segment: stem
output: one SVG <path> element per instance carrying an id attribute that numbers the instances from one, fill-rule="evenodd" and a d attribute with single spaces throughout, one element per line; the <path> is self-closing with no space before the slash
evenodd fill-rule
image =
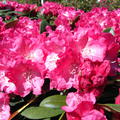
<path id="1" fill-rule="evenodd" d="M 62 120 L 63 116 L 64 118 L 65 112 L 63 112 L 60 117 L 59 120 Z"/>
<path id="2" fill-rule="evenodd" d="M 25 105 L 13 113 L 8 120 L 11 120 L 22 111 L 29 105 L 33 102 L 34 102 L 37 97 L 35 97 L 32 99 Z"/>

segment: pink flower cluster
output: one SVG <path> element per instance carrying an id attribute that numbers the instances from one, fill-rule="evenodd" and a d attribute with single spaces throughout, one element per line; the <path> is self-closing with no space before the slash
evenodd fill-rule
<path id="1" fill-rule="evenodd" d="M 45 78 L 50 78 L 50 89 L 64 90 L 72 88 L 78 89 L 76 93 L 69 93 L 66 100 L 68 106 L 64 106 L 63 109 L 67 112 L 67 116 L 68 120 L 107 120 L 103 113 L 96 109 L 94 105 L 96 101 L 95 97 L 100 96 L 104 88 L 107 83 L 107 76 L 116 76 L 116 72 L 119 70 L 118 61 L 118 51 L 120 48 L 120 9 L 112 11 L 109 11 L 105 8 L 97 8 L 93 9 L 89 12 L 85 13 L 81 10 L 76 10 L 72 7 L 65 7 L 59 4 L 51 2 L 46 2 L 42 7 L 38 8 L 32 4 L 32 6 L 27 4 L 23 5 L 16 2 L 8 2 L 4 5 L 1 1 L 0 8 L 8 9 L 8 6 L 12 8 L 16 11 L 24 11 L 27 9 L 31 10 L 32 9 L 40 10 L 40 14 L 43 14 L 47 16 L 51 15 L 56 18 L 54 22 L 55 26 L 54 31 L 51 26 L 46 26 L 46 31 L 40 34 L 41 19 L 36 20 L 32 20 L 27 17 L 19 17 L 14 25 L 10 28 L 0 17 L 0 84 L 0 101 L 7 101 L 0 105 L 0 112 L 4 113 L 5 111 L 6 118 L 2 118 L 1 120 L 7 120 L 9 115 L 8 95 L 12 93 L 24 97 L 33 91 L 33 94 L 37 95 L 41 94 L 43 84 Z M 111 28 L 114 30 L 114 34 L 102 32 L 107 28 Z M 8 97 L 1 97 L 6 96 Z"/>
<path id="2" fill-rule="evenodd" d="M 96 101 L 95 97 L 92 93 L 88 94 L 89 93 L 83 94 L 73 93 L 69 93 L 67 97 L 67 98 L 66 102 L 68 106 L 64 106 L 61 108 L 67 112 L 67 120 L 107 120 L 102 110 L 101 108 L 101 112 L 97 110 L 96 110 L 94 105 Z"/>

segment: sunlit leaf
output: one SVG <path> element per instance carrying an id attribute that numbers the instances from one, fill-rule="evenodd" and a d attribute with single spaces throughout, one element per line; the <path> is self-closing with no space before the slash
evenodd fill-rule
<path id="1" fill-rule="evenodd" d="M 53 108 L 62 108 L 60 107 L 66 105 L 65 99 L 66 101 L 66 96 L 58 95 L 52 95 L 54 96 L 50 96 L 44 99 L 40 104 L 40 106 L 44 107 Z"/>
<path id="2" fill-rule="evenodd" d="M 44 107 L 31 107 L 29 108 L 28 108 L 21 113 L 21 115 L 27 118 L 32 119 L 40 119 L 53 117 L 63 113 L 64 112 L 60 109 L 56 109 Z"/>

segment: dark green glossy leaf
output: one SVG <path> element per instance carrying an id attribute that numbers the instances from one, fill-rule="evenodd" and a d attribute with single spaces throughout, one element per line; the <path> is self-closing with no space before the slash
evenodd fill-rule
<path id="1" fill-rule="evenodd" d="M 41 23 L 40 28 L 40 33 L 46 32 L 45 31 L 45 29 L 48 24 L 49 26 L 49 23 L 45 20 L 44 19 Z"/>
<path id="2" fill-rule="evenodd" d="M 27 118 L 32 119 L 40 119 L 53 117 L 63 113 L 63 111 L 59 109 L 55 109 L 44 107 L 31 107 L 29 108 L 28 108 L 21 113 L 21 115 Z"/>
<path id="3" fill-rule="evenodd" d="M 53 108 L 60 108 L 65 105 L 66 105 L 66 101 L 64 100 L 66 100 L 66 96 L 58 95 L 54 95 L 49 97 L 48 97 L 43 100 L 40 104 L 40 106 L 44 107 Z"/>
<path id="4" fill-rule="evenodd" d="M 119 112 L 120 114 L 120 105 L 118 104 L 99 104 L 102 106 L 105 108 L 106 108 L 106 110 L 113 112 Z"/>
<path id="5" fill-rule="evenodd" d="M 114 30 L 112 28 L 108 28 L 106 29 L 102 32 L 111 33 L 113 35 L 115 35 Z"/>

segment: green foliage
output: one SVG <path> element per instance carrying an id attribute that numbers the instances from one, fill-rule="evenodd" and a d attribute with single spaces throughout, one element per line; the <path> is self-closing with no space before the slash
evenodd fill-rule
<path id="1" fill-rule="evenodd" d="M 64 112 L 60 109 L 56 109 L 45 107 L 40 107 L 42 106 L 38 107 L 30 107 L 23 111 L 21 114 L 23 116 L 30 119 L 40 119 L 53 117 L 58 115 Z"/>
<path id="2" fill-rule="evenodd" d="M 77 9 L 81 9 L 85 11 L 88 11 L 95 7 L 106 7 L 110 10 L 111 10 L 115 9 L 120 8 L 120 0 L 103 0 L 103 2 L 101 2 L 101 3 L 96 0 L 44 0 L 44 2 L 47 1 L 57 2 L 64 5 L 65 6 L 73 6 Z M 42 3 L 40 1 L 42 0 L 15 0 L 13 1 L 17 1 L 21 3 L 23 3 L 36 4 L 40 5 Z"/>
<path id="3" fill-rule="evenodd" d="M 49 26 L 49 24 L 46 20 L 42 20 L 40 27 L 40 33 L 46 32 L 45 31 L 45 29 L 48 24 Z"/>
<path id="4" fill-rule="evenodd" d="M 38 107 L 30 107 L 25 109 L 21 114 L 23 116 L 30 119 L 38 119 L 49 118 L 54 117 L 63 113 L 65 112 L 61 110 L 61 107 L 64 105 L 66 105 L 65 101 L 66 97 L 67 96 L 56 95 L 52 95 L 54 96 L 50 96 L 44 99 L 43 100 Z"/>
<path id="5" fill-rule="evenodd" d="M 66 101 L 66 96 L 57 95 L 53 95 L 53 96 L 48 97 L 43 100 L 40 104 L 40 106 L 44 107 L 53 108 L 62 108 L 60 107 L 66 105 L 65 99 Z"/>

